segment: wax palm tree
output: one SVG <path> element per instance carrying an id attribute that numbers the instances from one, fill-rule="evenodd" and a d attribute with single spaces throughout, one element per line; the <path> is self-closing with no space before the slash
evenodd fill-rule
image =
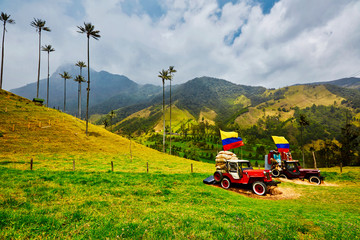
<path id="1" fill-rule="evenodd" d="M 86 62 L 80 61 L 79 61 L 74 65 L 77 66 L 80 68 L 80 76 L 82 76 L 82 68 L 83 68 L 87 67 L 85 63 Z M 81 120 L 81 84 L 79 85 L 80 89 L 80 97 L 78 103 L 79 104 L 78 109 L 79 113 L 79 117 Z"/>
<path id="2" fill-rule="evenodd" d="M 67 79 L 71 79 L 72 78 L 69 74 L 68 72 L 64 71 L 62 75 L 60 72 L 60 76 L 64 79 L 64 112 L 66 112 L 66 81 Z"/>
<path id="3" fill-rule="evenodd" d="M 39 89 L 40 71 L 41 53 L 41 33 L 42 31 L 46 31 L 50 32 L 51 31 L 50 28 L 49 28 L 45 26 L 46 22 L 45 20 L 37 19 L 34 18 L 30 25 L 35 28 L 36 28 L 36 30 L 39 34 L 39 53 L 38 70 L 37 87 L 37 94 L 36 96 L 38 99 L 39 95 Z"/>
<path id="4" fill-rule="evenodd" d="M 163 89 L 163 123 L 164 127 L 163 134 L 163 152 L 165 152 L 165 136 L 166 132 L 165 125 L 165 80 L 168 80 L 169 78 L 169 74 L 168 70 L 164 70 L 164 69 L 159 73 L 158 77 L 162 79 Z"/>
<path id="5" fill-rule="evenodd" d="M 310 124 L 308 119 L 307 119 L 306 115 L 302 114 L 300 114 L 298 121 L 300 125 L 301 137 L 301 147 L 303 163 L 303 167 L 305 167 L 304 155 L 304 151 L 303 146 L 304 145 L 303 140 L 303 135 L 304 127 L 309 125 Z"/>
<path id="6" fill-rule="evenodd" d="M 84 78 L 80 75 L 79 75 L 73 80 L 77 82 L 78 82 L 78 115 L 81 120 L 81 84 L 82 82 L 86 82 Z"/>
<path id="7" fill-rule="evenodd" d="M 15 22 L 12 18 L 11 20 L 10 17 L 12 15 L 9 15 L 3 12 L 1 12 L 0 19 L 3 23 L 3 31 L 2 48 L 1 64 L 1 68 L 0 85 L 0 89 L 2 89 L 3 77 L 3 70 L 4 52 L 4 45 L 5 37 L 6 27 L 6 23 L 13 24 L 15 24 Z"/>
<path id="8" fill-rule="evenodd" d="M 49 76 L 50 78 L 49 69 L 49 58 L 50 52 L 52 52 L 56 50 L 50 45 L 46 45 L 42 47 L 42 51 L 44 51 L 48 53 L 48 67 L 47 82 L 47 91 L 46 106 L 50 105 L 49 104 Z"/>
<path id="9" fill-rule="evenodd" d="M 74 65 L 77 66 L 80 68 L 80 76 L 82 76 L 82 68 L 83 68 L 87 67 L 85 63 L 86 62 L 80 61 L 79 61 Z"/>
<path id="10" fill-rule="evenodd" d="M 174 68 L 174 66 L 170 66 L 168 70 L 169 74 L 169 76 L 168 80 L 170 81 L 170 104 L 169 102 L 170 106 L 170 130 L 169 128 L 170 132 L 170 156 L 171 154 L 171 147 L 172 149 L 171 142 L 172 135 L 171 124 L 172 115 L 171 112 L 171 106 L 172 108 L 171 103 L 171 82 L 173 77 L 173 73 L 177 72 Z"/>
<path id="11" fill-rule="evenodd" d="M 87 58 L 88 64 L 87 62 L 88 68 L 88 79 L 87 96 L 86 115 L 86 135 L 88 135 L 88 114 L 89 102 L 90 82 L 90 59 L 89 54 L 90 56 L 89 47 L 89 41 L 90 37 L 95 38 L 93 39 L 97 40 L 101 37 L 99 33 L 101 32 L 97 30 L 95 30 L 95 27 L 90 23 L 85 23 L 84 21 L 84 26 L 78 26 L 79 30 L 78 32 L 81 33 L 85 33 L 87 36 Z"/>
<path id="12" fill-rule="evenodd" d="M 115 113 L 114 110 L 111 110 L 110 114 L 109 115 L 110 118 L 111 132 L 113 131 L 112 119 L 115 117 Z"/>

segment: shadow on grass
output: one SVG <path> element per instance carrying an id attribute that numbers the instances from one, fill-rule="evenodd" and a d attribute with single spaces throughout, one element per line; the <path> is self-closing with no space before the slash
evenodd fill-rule
<path id="1" fill-rule="evenodd" d="M 88 135 L 91 136 L 97 137 L 101 136 L 101 134 L 96 132 L 88 132 Z"/>
<path id="2" fill-rule="evenodd" d="M 15 162 L 11 161 L 2 161 L 1 163 L 0 161 L 0 165 L 16 164 L 25 164 L 25 161 L 13 161 Z"/>

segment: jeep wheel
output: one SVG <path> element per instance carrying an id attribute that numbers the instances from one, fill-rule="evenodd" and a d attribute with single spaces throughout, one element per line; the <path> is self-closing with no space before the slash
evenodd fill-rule
<path id="1" fill-rule="evenodd" d="M 214 179 L 217 183 L 221 182 L 221 181 L 223 178 L 223 176 L 221 172 L 220 171 L 216 171 L 214 174 Z"/>
<path id="2" fill-rule="evenodd" d="M 227 178 L 223 178 L 221 182 L 221 185 L 224 189 L 228 189 L 230 187 L 231 183 L 229 179 Z"/>
<path id="3" fill-rule="evenodd" d="M 313 183 L 317 183 L 315 184 L 319 185 L 321 184 L 321 181 L 319 177 L 315 176 L 311 176 L 309 180 L 309 182 Z"/>
<path id="4" fill-rule="evenodd" d="M 261 182 L 257 181 L 259 182 L 254 182 L 252 186 L 253 190 L 254 193 L 261 196 L 266 194 L 266 187 L 265 183 Z"/>
<path id="5" fill-rule="evenodd" d="M 283 178 L 287 179 L 287 176 L 284 174 L 280 174 L 281 175 L 278 177 Z"/>
<path id="6" fill-rule="evenodd" d="M 271 172 L 273 177 L 275 177 L 275 178 L 279 177 L 280 173 L 277 169 L 273 169 Z"/>

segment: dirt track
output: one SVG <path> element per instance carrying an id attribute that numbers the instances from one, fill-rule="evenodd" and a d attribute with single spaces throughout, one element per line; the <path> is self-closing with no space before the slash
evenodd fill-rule
<path id="1" fill-rule="evenodd" d="M 269 192 L 264 196 L 260 196 L 253 193 L 251 189 L 242 188 L 238 187 L 231 187 L 227 190 L 235 192 L 244 196 L 260 199 L 275 200 L 295 199 L 300 197 L 301 195 L 300 193 L 296 192 L 293 188 L 287 187 L 283 187 L 280 185 L 277 187 L 270 187 Z M 282 178 L 278 178 L 274 180 L 283 182 L 294 183 L 292 184 L 310 185 L 319 187 L 328 186 L 338 186 L 337 184 L 331 183 L 326 183 L 324 182 L 320 184 L 322 185 L 317 185 L 306 180 L 303 181 L 298 179 L 291 180 Z M 221 186 L 219 185 L 215 185 L 213 186 L 221 188 Z"/>
<path id="2" fill-rule="evenodd" d="M 320 186 L 318 187 L 327 186 L 338 186 L 337 184 L 333 183 L 323 182 L 319 185 L 315 184 L 316 183 L 311 183 L 307 180 L 292 179 L 290 180 L 291 179 L 279 178 L 274 178 L 278 181 L 291 183 L 305 185 Z"/>
<path id="3" fill-rule="evenodd" d="M 269 189 L 269 193 L 264 196 L 260 196 L 253 193 L 251 189 L 242 188 L 238 187 L 231 187 L 227 190 L 235 192 L 244 196 L 261 199 L 277 200 L 288 199 L 295 199 L 301 196 L 300 194 L 296 192 L 292 189 L 279 186 L 277 187 L 272 187 Z M 221 186 L 219 185 L 213 185 L 213 186 L 221 188 Z"/>

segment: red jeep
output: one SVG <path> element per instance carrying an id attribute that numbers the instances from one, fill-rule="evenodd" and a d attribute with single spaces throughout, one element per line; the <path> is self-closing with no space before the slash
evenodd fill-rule
<path id="1" fill-rule="evenodd" d="M 220 183 L 223 188 L 227 189 L 233 184 L 241 184 L 251 186 L 254 193 L 258 195 L 265 195 L 267 191 L 267 186 L 275 186 L 279 183 L 273 181 L 269 170 L 254 170 L 251 166 L 249 160 L 229 160 L 226 162 L 226 166 L 225 170 L 217 170 L 214 174 L 214 180 L 219 183 Z"/>
<path id="2" fill-rule="evenodd" d="M 282 161 L 280 168 L 276 168 L 272 169 L 271 173 L 273 177 L 279 177 L 292 179 L 297 178 L 298 178 L 303 180 L 308 178 L 309 182 L 315 183 L 319 186 L 324 179 L 324 177 L 320 175 L 320 170 L 314 169 L 303 169 L 297 160 L 288 161 L 290 160 L 284 160 L 286 161 Z"/>

